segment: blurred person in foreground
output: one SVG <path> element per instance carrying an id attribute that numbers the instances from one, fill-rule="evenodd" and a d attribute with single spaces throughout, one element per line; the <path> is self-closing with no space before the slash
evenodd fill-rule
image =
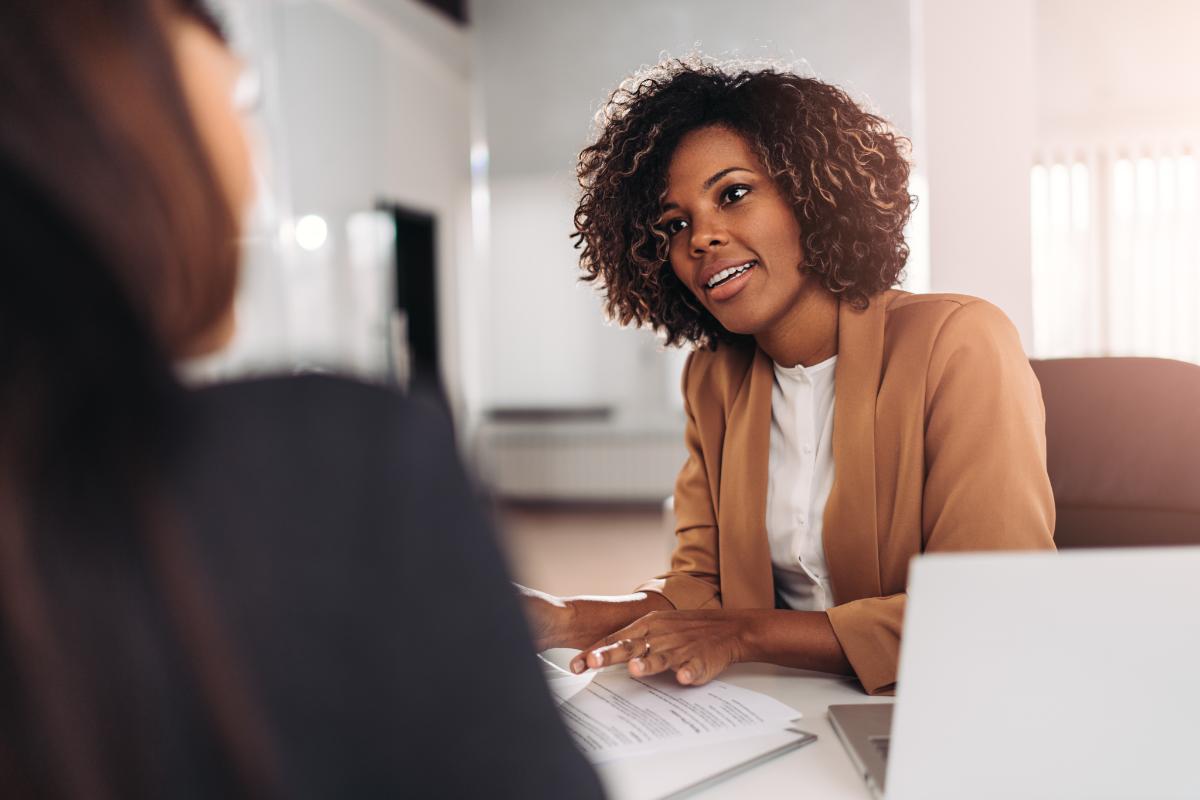
<path id="1" fill-rule="evenodd" d="M 270 379 L 188 392 L 174 379 L 171 361 L 219 349 L 231 332 L 240 219 L 250 199 L 251 170 L 233 90 L 240 69 L 211 15 L 194 0 L 9 0 L 0 7 L 0 526 L 0 795 L 6 798 L 263 797 L 599 797 L 597 779 L 567 738 L 527 645 L 528 631 L 490 534 L 467 488 L 444 416 L 380 388 L 324 377 Z M 444 592 L 446 575 L 454 575 L 462 591 Z"/>
<path id="2" fill-rule="evenodd" d="M 1045 463 L 1045 422 L 1040 391 L 1013 325 L 998 308 L 978 298 L 948 294 L 915 295 L 895 289 L 909 253 L 903 232 L 911 211 L 905 141 L 835 86 L 772 68 L 744 68 L 691 60 L 664 62 L 636 75 L 617 89 L 601 113 L 598 139 L 579 156 L 582 195 L 575 218 L 584 278 L 603 286 L 610 315 L 623 324 L 649 325 L 671 345 L 693 346 L 683 376 L 688 456 L 673 495 L 678 536 L 669 571 L 627 596 L 560 598 L 525 589 L 528 613 L 540 646 L 580 647 L 573 670 L 625 662 L 634 676 L 671 671 L 682 684 L 702 684 L 740 660 L 856 675 L 868 693 L 890 693 L 896 680 L 909 560 L 921 552 L 1053 548 L 1054 505 Z"/>

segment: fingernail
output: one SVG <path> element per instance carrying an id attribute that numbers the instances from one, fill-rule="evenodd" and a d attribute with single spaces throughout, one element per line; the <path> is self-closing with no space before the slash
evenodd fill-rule
<path id="1" fill-rule="evenodd" d="M 633 658 L 629 663 L 629 668 L 631 672 L 640 673 L 643 669 L 644 663 L 641 658 Z"/>
<path id="2" fill-rule="evenodd" d="M 582 672 L 585 668 L 584 664 L 577 660 L 571 662 L 570 668 L 573 673 L 578 674 Z"/>
<path id="3" fill-rule="evenodd" d="M 688 670 L 684 669 L 679 674 L 679 678 L 681 682 L 688 683 L 692 682 L 692 673 Z"/>

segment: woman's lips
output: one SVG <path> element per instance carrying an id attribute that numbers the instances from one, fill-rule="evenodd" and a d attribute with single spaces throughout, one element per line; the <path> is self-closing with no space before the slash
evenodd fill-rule
<path id="1" fill-rule="evenodd" d="M 706 289 L 709 299 L 718 302 L 729 300 L 740 292 L 747 284 L 758 265 L 758 261 L 751 261 L 748 268 L 728 278 L 715 286 Z"/>

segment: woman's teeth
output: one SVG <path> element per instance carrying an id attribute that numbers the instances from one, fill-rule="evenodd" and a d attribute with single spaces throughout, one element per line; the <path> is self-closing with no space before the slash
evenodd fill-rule
<path id="1" fill-rule="evenodd" d="M 743 272 L 756 265 L 756 261 L 752 260 L 742 265 L 725 269 L 711 277 L 705 286 L 710 289 Z"/>

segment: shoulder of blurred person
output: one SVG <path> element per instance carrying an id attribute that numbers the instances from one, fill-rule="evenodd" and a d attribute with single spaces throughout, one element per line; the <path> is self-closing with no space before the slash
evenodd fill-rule
<path id="1" fill-rule="evenodd" d="M 0 794 L 6 797 L 427 796 L 597 796 L 599 784 L 565 733 L 537 669 L 527 631 L 488 524 L 460 466 L 446 415 L 382 389 L 328 378 L 261 380 L 187 393 L 175 381 L 169 360 L 208 353 L 229 335 L 239 264 L 240 219 L 253 181 L 234 97 L 239 64 L 202 0 L 130 0 L 118 12 L 89 0 L 11 0 L 0 7 L 0 103 L 0 243 L 7 259 L 0 269 Z"/>
<path id="2" fill-rule="evenodd" d="M 458 458 L 448 413 L 432 398 L 402 396 L 389 389 L 331 376 L 312 375 L 232 383 L 188 392 L 171 480 L 202 566 L 216 588 L 220 609 L 275 737 L 289 785 L 300 796 L 369 796 L 401 790 L 422 796 L 599 797 L 595 775 L 564 733 L 545 686 L 497 544 Z"/>

